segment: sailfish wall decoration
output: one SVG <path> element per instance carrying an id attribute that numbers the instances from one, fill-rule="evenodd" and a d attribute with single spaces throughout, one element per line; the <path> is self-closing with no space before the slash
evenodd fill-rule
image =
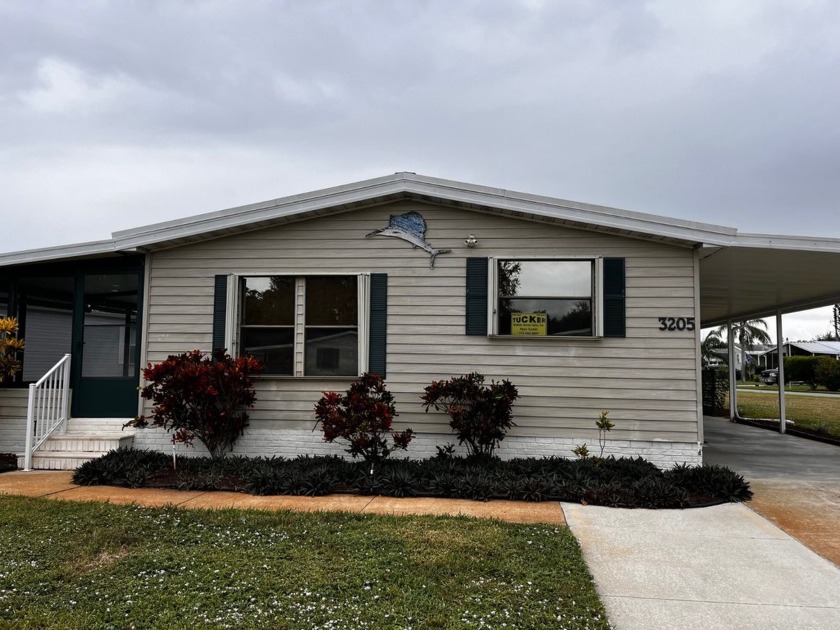
<path id="1" fill-rule="evenodd" d="M 382 236 L 399 238 L 411 244 L 416 248 L 420 248 L 430 254 L 430 268 L 434 268 L 435 259 L 438 255 L 451 252 L 451 249 L 435 249 L 425 240 L 426 224 L 425 219 L 418 213 L 413 211 L 399 215 L 391 215 L 387 227 L 369 233 L 365 237 Z"/>

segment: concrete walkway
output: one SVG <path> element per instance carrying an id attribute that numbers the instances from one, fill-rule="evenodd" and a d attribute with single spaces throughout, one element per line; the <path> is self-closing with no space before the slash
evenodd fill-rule
<path id="1" fill-rule="evenodd" d="M 618 629 L 767 629 L 817 629 L 840 628 L 840 570 L 740 503 L 692 510 L 628 510 L 563 503 L 568 525 L 580 542 L 611 622 Z"/>

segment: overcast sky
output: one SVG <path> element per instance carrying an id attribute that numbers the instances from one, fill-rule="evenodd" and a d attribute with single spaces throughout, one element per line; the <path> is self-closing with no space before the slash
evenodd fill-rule
<path id="1" fill-rule="evenodd" d="M 324 1 L 268 2 L 0 0 L 0 252 L 106 238 L 113 231 L 407 170 L 433 176 L 731 226 L 744 231 L 840 237 L 840 3 L 828 0 L 615 1 Z M 825 309 L 808 320 L 791 319 L 789 338 L 806 338 L 829 329 L 829 312 Z"/>

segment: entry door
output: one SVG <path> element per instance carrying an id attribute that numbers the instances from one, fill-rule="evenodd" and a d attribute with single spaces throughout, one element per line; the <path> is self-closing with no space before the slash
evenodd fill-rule
<path id="1" fill-rule="evenodd" d="M 77 417 L 134 417 L 137 413 L 137 393 L 139 362 L 138 316 L 140 273 L 125 272 L 106 274 L 87 273 L 83 275 L 81 314 L 77 337 L 80 343 L 73 398 L 73 415 Z"/>

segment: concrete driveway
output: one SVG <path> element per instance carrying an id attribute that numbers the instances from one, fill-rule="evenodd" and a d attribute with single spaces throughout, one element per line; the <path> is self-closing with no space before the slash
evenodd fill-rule
<path id="1" fill-rule="evenodd" d="M 725 465 L 745 475 L 756 494 L 752 502 L 686 510 L 634 510 L 563 504 L 566 521 L 580 542 L 613 626 L 619 630 L 672 630 L 748 629 L 813 630 L 840 628 L 840 534 L 831 531 L 840 520 L 840 448 L 710 418 L 705 422 L 707 443 L 704 453 L 707 463 Z"/>
<path id="2" fill-rule="evenodd" d="M 840 567 L 840 447 L 730 422 L 726 419 L 707 417 L 704 424 L 706 444 L 704 450 L 705 463 L 726 466 L 744 475 L 750 483 L 755 495 L 748 506 L 833 563 Z"/>

